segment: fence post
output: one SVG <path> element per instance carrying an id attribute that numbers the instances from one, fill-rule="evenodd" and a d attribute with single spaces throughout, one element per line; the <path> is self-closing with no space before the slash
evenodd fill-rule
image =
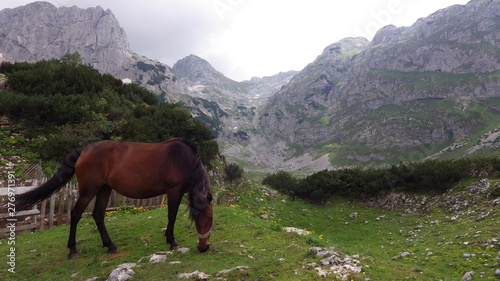
<path id="1" fill-rule="evenodd" d="M 55 200 L 55 194 L 54 194 L 50 197 L 49 214 L 49 229 L 53 227 L 54 219 Z"/>
<path id="2" fill-rule="evenodd" d="M 47 200 L 43 200 L 41 204 L 40 215 L 40 230 L 44 230 L 45 226 L 46 208 Z"/>
<path id="3" fill-rule="evenodd" d="M 64 187 L 68 189 L 67 194 L 67 218 L 66 223 L 70 223 L 71 219 L 70 217 L 71 215 L 72 203 L 74 195 L 73 189 L 73 185 L 70 183 L 69 183 Z"/>
<path id="4" fill-rule="evenodd" d="M 65 193 L 66 189 L 63 187 L 60 192 L 59 195 L 59 204 L 57 218 L 57 225 L 62 225 L 63 211 L 64 213 Z"/>
<path id="5" fill-rule="evenodd" d="M 38 225 L 37 216 L 35 216 L 37 215 L 33 216 L 34 220 L 34 224 L 37 225 Z M 35 204 L 32 209 L 35 210 L 37 209 L 38 205 L 39 204 Z"/>

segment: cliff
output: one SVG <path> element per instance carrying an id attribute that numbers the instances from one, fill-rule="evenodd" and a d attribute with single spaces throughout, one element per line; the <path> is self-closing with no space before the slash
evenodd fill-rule
<path id="1" fill-rule="evenodd" d="M 123 79 L 127 78 L 138 84 L 144 85 L 151 90 L 161 96 L 167 95 L 167 101 L 170 96 L 178 94 L 180 89 L 170 68 L 162 63 L 147 58 L 133 52 L 130 48 L 126 34 L 113 14 L 110 10 L 105 10 L 98 6 L 93 8 L 82 9 L 75 6 L 57 8 L 48 2 L 35 2 L 24 6 L 12 9 L 5 9 L 0 11 L 0 52 L 7 61 L 25 61 L 32 62 L 44 59 L 59 58 L 68 53 L 79 53 L 83 62 L 92 66 L 103 73 L 108 73 L 118 78 Z"/>

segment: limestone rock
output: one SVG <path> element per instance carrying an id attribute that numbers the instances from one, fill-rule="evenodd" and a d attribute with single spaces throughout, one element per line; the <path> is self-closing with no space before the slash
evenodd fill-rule
<path id="1" fill-rule="evenodd" d="M 195 271 L 191 273 L 181 273 L 177 275 L 178 278 L 183 279 L 187 279 L 198 278 L 195 280 L 208 280 L 210 277 L 211 276 L 207 274 L 199 271 Z"/>
<path id="2" fill-rule="evenodd" d="M 135 273 L 131 268 L 138 266 L 134 263 L 126 263 L 120 265 L 114 270 L 111 273 L 106 281 L 125 281 L 131 279 Z"/>
<path id="3" fill-rule="evenodd" d="M 461 280 L 464 281 L 468 281 L 472 280 L 474 273 L 474 271 L 469 271 L 471 272 L 466 272 L 462 278 Z"/>

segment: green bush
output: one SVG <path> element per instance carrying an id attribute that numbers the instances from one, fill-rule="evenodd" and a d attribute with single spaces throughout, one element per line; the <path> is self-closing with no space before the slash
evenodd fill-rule
<path id="1" fill-rule="evenodd" d="M 373 168 L 351 168 L 332 171 L 321 171 L 299 180 L 292 177 L 289 173 L 282 171 L 266 177 L 262 183 L 267 184 L 278 190 L 285 191 L 291 186 L 298 196 L 314 202 L 320 202 L 333 195 L 337 195 L 352 198 L 363 198 L 376 196 L 392 191 L 401 191 L 435 193 L 444 193 L 455 184 L 468 177 L 482 177 L 486 176 L 495 177 L 500 176 L 500 158 L 476 158 L 472 159 L 464 158 L 455 160 L 432 160 L 416 163 L 402 164 L 386 168 L 377 169 Z"/>
<path id="2" fill-rule="evenodd" d="M 498 187 L 494 188 L 491 192 L 492 193 L 490 193 L 493 198 L 500 197 L 500 187 Z"/>
<path id="3" fill-rule="evenodd" d="M 231 163 L 225 167 L 226 177 L 229 181 L 233 181 L 237 179 L 242 177 L 244 172 L 243 168 L 234 163 Z"/>
<path id="4" fill-rule="evenodd" d="M 277 190 L 285 193 L 289 190 L 293 190 L 293 191 L 297 192 L 298 187 L 297 185 L 297 181 L 290 173 L 283 171 L 276 172 L 278 173 L 268 175 L 263 179 L 262 184 L 271 186 L 272 187 Z"/>
<path id="5" fill-rule="evenodd" d="M 108 74 L 101 74 L 90 66 L 81 64 L 79 54 L 69 54 L 58 60 L 41 61 L 34 63 L 15 63 L 5 62 L 0 65 L 0 72 L 7 75 L 7 90 L 0 91 L 0 115 L 8 115 L 11 119 L 23 123 L 28 127 L 35 128 L 41 138 L 47 140 L 41 142 L 40 151 L 46 158 L 57 161 L 64 157 L 68 150 L 99 140 L 110 139 L 143 142 L 162 142 L 173 137 L 184 137 L 196 145 L 204 164 L 209 165 L 219 152 L 218 145 L 209 129 L 193 118 L 189 112 L 180 105 L 164 103 L 158 104 L 156 96 L 146 89 L 133 84 L 125 85 L 119 80 Z"/>

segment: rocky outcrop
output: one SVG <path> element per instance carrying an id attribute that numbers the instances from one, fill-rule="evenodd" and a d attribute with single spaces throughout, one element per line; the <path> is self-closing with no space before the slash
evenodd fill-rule
<path id="1" fill-rule="evenodd" d="M 290 144 L 296 144 L 311 145 L 329 134 L 330 128 L 318 126 L 321 122 L 320 120 L 332 103 L 331 91 L 340 83 L 342 83 L 342 78 L 353 65 L 353 57 L 367 47 L 369 41 L 363 38 L 347 38 L 328 46 L 318 58 L 293 77 L 291 81 L 269 100 L 262 113 L 260 123 L 264 132 L 272 142 L 284 141 Z M 310 131 L 314 127 L 314 132 Z"/>
<path id="2" fill-rule="evenodd" d="M 320 262 L 321 264 L 319 267 L 315 262 L 308 264 L 309 267 L 313 267 L 317 272 L 319 276 L 325 278 L 331 275 L 336 276 L 337 279 L 346 280 L 354 273 L 361 273 L 365 271 L 361 265 L 360 267 L 360 261 L 355 258 L 359 258 L 359 255 L 355 255 L 352 257 L 347 256 L 343 258 L 340 255 L 334 248 L 330 248 L 326 249 L 318 247 L 313 247 L 309 250 L 311 251 L 315 257 L 321 258 Z"/>
<path id="3" fill-rule="evenodd" d="M 382 69 L 411 72 L 421 72 L 425 71 L 451 73 L 485 73 L 498 71 L 498 49 L 500 45 L 497 39 L 500 34 L 498 18 L 500 14 L 500 6 L 497 1 L 487 0 L 474 0 L 465 5 L 455 5 L 438 11 L 418 21 L 410 27 L 397 28 L 392 26 L 381 29 L 374 38 L 369 49 L 362 55 L 373 59 L 368 63 L 368 67 L 376 67 Z M 376 54 L 386 54 L 381 56 Z"/>
<path id="4" fill-rule="evenodd" d="M 478 214 L 475 220 L 481 220 L 490 215 L 490 212 L 484 210 L 485 206 L 490 207 L 490 206 L 497 207 L 496 203 L 499 198 L 494 197 L 496 190 L 500 188 L 500 184 L 492 185 L 490 179 L 484 178 L 465 187 L 458 186 L 449 190 L 445 194 L 431 196 L 427 195 L 420 195 L 401 192 L 392 192 L 386 195 L 369 199 L 364 203 L 369 207 L 393 211 L 399 211 L 411 214 L 424 213 L 429 212 L 440 206 L 453 215 L 450 219 L 454 221 L 467 214 L 476 213 Z"/>
<path id="5" fill-rule="evenodd" d="M 127 263 L 119 265 L 116 269 L 114 269 L 108 277 L 106 281 L 124 281 L 132 279 L 135 274 L 135 271 L 131 269 L 138 266 L 137 265 L 136 263 Z"/>

